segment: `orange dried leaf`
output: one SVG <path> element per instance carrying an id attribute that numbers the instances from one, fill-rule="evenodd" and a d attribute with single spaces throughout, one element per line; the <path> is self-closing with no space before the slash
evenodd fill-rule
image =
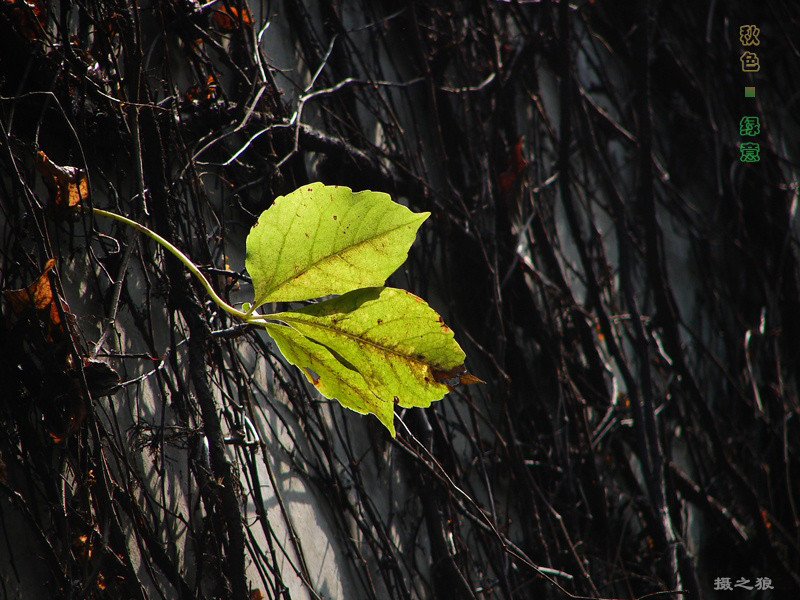
<path id="1" fill-rule="evenodd" d="M 59 166 L 49 159 L 44 152 L 38 151 L 35 156 L 35 163 L 54 199 L 56 206 L 63 208 L 78 206 L 82 200 L 88 197 L 88 178 L 83 170 L 70 166 Z"/>
<path id="2" fill-rule="evenodd" d="M 485 384 L 485 382 L 477 377 L 469 373 L 464 374 L 459 376 L 459 383 L 462 385 Z"/>
<path id="3" fill-rule="evenodd" d="M 599 323 L 597 323 L 595 327 L 597 334 L 598 340 L 602 342 L 605 340 L 605 336 Z"/>
<path id="4" fill-rule="evenodd" d="M 35 281 L 25 288 L 17 290 L 5 290 L 4 294 L 15 313 L 20 313 L 27 309 L 44 310 L 53 304 L 53 294 L 48 272 L 53 269 L 56 263 L 56 259 L 52 258 L 48 260 L 42 273 Z"/>
<path id="5" fill-rule="evenodd" d="M 471 374 L 467 372 L 463 364 L 447 371 L 443 371 L 435 369 L 432 370 L 433 375 L 436 382 L 447 385 L 450 391 L 459 385 L 471 385 L 485 382 Z"/>
<path id="6" fill-rule="evenodd" d="M 28 311 L 34 312 L 47 326 L 48 331 L 47 338 L 50 342 L 55 341 L 56 336 L 66 332 L 65 325 L 62 320 L 62 312 L 69 316 L 68 307 L 65 301 L 58 298 L 51 285 L 49 274 L 56 264 L 56 260 L 52 258 L 47 261 L 42 273 L 35 281 L 25 288 L 17 290 L 5 290 L 4 295 L 14 312 L 18 314 Z"/>
<path id="7" fill-rule="evenodd" d="M 185 99 L 190 102 L 198 102 L 202 100 L 213 100 L 217 95 L 218 87 L 217 80 L 215 75 L 209 75 L 204 85 L 192 85 L 187 91 L 185 95 Z"/>
<path id="8" fill-rule="evenodd" d="M 224 6 L 213 13 L 213 19 L 216 26 L 223 32 L 227 33 L 232 32 L 239 28 L 240 24 L 244 26 L 252 26 L 253 22 L 249 8 L 245 5 L 240 13 L 238 8 L 231 6 L 230 7 Z"/>

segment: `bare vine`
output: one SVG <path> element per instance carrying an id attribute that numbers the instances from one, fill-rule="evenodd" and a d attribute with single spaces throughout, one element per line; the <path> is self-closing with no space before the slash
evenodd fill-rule
<path id="1" fill-rule="evenodd" d="M 7 546 L 0 597 L 17 597 L 24 567 L 12 548 L 20 526 L 36 549 L 40 589 L 57 598 L 285 598 L 296 579 L 313 599 L 326 597 L 280 480 L 291 472 L 323 500 L 359 598 L 638 598 L 709 594 L 716 577 L 771 579 L 776 599 L 800 592 L 800 404 L 800 291 L 797 238 L 798 160 L 795 147 L 800 59 L 792 38 L 800 17 L 792 2 L 762 3 L 743 11 L 738 3 L 570 2 L 216 1 L 12 1 L 0 2 L 0 289 L 23 289 L 43 273 L 53 299 L 44 310 L 3 302 L 0 348 L 0 543 Z M 230 268 L 250 225 L 273 198 L 311 180 L 385 191 L 434 216 L 412 255 L 402 286 L 439 301 L 486 388 L 460 389 L 428 411 L 404 411 L 396 443 L 371 422 L 319 401 L 258 332 L 220 312 L 173 258 L 130 230 L 66 215 L 37 169 L 37 151 L 87 176 L 88 203 L 141 220 L 192 258 L 222 297 L 232 303 L 249 279 Z M 763 66 L 758 103 L 744 104 L 736 30 L 745 21 L 761 25 Z M 736 124 L 754 105 L 763 119 L 760 164 L 739 163 Z"/>

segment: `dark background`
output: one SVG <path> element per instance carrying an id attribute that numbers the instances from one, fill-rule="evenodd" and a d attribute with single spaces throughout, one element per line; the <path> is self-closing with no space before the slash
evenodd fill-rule
<path id="1" fill-rule="evenodd" d="M 281 449 L 330 507 L 363 597 L 514 598 L 635 597 L 682 588 L 691 597 L 800 598 L 800 410 L 798 400 L 800 325 L 797 230 L 800 11 L 795 2 L 539 2 L 238 2 L 60 2 L 0 1 L 0 289 L 22 288 L 40 276 L 48 257 L 58 258 L 50 277 L 57 298 L 94 297 L 100 329 L 56 302 L 58 320 L 46 310 L 17 312 L 3 302 L 0 410 L 0 494 L 7 519 L 21 519 L 38 549 L 49 597 L 150 598 L 130 554 L 134 538 L 164 598 L 222 597 L 280 597 L 284 589 L 274 552 L 256 548 L 242 523 L 244 494 L 260 501 L 253 460 L 275 449 L 238 448 L 233 462 L 225 461 L 222 434 L 232 428 L 231 398 L 252 413 L 270 404 L 238 357 L 256 350 L 275 368 L 274 383 L 296 423 L 293 447 Z M 432 214 L 396 284 L 432 300 L 468 354 L 467 366 L 487 384 L 458 389 L 429 410 L 406 411 L 395 442 L 370 418 L 318 403 L 295 371 L 282 367 L 262 334 L 230 326 L 177 264 L 133 232 L 58 209 L 34 164 L 36 151 L 88 173 L 91 202 L 137 219 L 180 245 L 200 265 L 233 271 L 247 229 L 274 198 L 312 180 L 386 192 Z M 157 466 L 166 446 L 185 455 L 202 519 L 188 524 L 200 573 L 189 574 L 170 544 L 170 514 L 159 509 L 157 494 L 140 480 L 146 451 Z M 143 364 L 159 364 L 155 399 L 164 417 L 114 432 L 110 413 L 133 402 L 130 387 L 114 392 L 114 373 L 129 381 Z M 371 487 L 385 469 L 401 474 L 388 485 L 411 494 L 397 515 L 374 508 Z M 760 116 L 760 163 L 740 163 L 738 122 L 744 114 Z M 760 73 L 741 73 L 739 25 L 760 26 Z M 718 577 L 771 579 L 774 591 L 712 591 Z M 125 349 L 110 318 L 120 313 L 134 320 Z M 225 294 L 247 280 L 209 271 Z M 245 563 L 258 565 L 263 579 L 245 581 Z M 207 469 L 195 450 L 205 437 L 210 447 Z M 396 523 L 414 535 L 392 542 Z M 743 98 L 744 85 L 757 86 L 756 99 Z M 271 531 L 266 515 L 255 511 L 261 529 Z M 347 541 L 354 522 L 361 542 Z M 105 329 L 109 343 L 92 350 Z M 0 593 L 13 596 L 7 578 Z"/>

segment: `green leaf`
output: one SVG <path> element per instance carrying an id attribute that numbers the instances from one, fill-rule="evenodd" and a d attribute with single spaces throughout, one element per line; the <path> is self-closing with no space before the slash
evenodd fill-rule
<path id="1" fill-rule="evenodd" d="M 276 200 L 272 206 L 262 213 L 246 240 L 246 267 L 253 281 L 255 297 L 253 308 L 268 302 L 304 300 L 332 294 L 341 294 L 361 287 L 381 285 L 407 258 L 408 251 L 415 238 L 417 230 L 430 213 L 414 213 L 405 207 L 392 201 L 388 194 L 368 191 L 353 193 L 349 188 L 312 183 Z"/>
<path id="2" fill-rule="evenodd" d="M 353 291 L 338 297 L 293 311 L 280 312 L 269 316 L 290 326 L 300 336 L 279 331 L 284 340 L 275 339 L 287 359 L 301 368 L 324 396 L 336 398 L 345 406 L 359 412 L 375 414 L 394 434 L 394 429 L 386 415 L 391 415 L 394 403 L 404 407 L 428 407 L 432 401 L 440 400 L 452 387 L 442 382 L 448 378 L 458 378 L 464 371 L 464 353 L 439 315 L 417 296 L 400 289 L 373 287 Z M 303 337 L 316 346 L 312 355 L 307 342 L 302 342 L 305 355 L 296 350 L 301 344 L 296 337 Z M 288 355 L 281 344 L 286 344 L 290 336 L 294 345 Z M 318 375 L 317 380 L 308 373 L 309 368 Z M 268 329 L 272 335 L 278 325 Z"/>
<path id="3" fill-rule="evenodd" d="M 395 436 L 393 404 L 385 402 L 373 393 L 362 376 L 336 359 L 326 347 L 304 336 L 289 326 L 267 323 L 265 326 L 269 334 L 275 341 L 280 351 L 288 361 L 301 369 L 308 379 L 324 397 L 338 399 L 339 403 L 348 408 L 362 414 L 373 413 L 389 430 L 392 436 Z"/>

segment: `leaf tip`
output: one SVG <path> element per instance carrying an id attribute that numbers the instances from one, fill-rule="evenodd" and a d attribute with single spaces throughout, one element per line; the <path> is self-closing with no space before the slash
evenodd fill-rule
<path id="1" fill-rule="evenodd" d="M 486 384 L 483 380 L 467 372 L 465 366 L 461 364 L 447 371 L 432 369 L 433 376 L 436 382 L 446 385 L 450 392 L 459 385 Z"/>
<path id="2" fill-rule="evenodd" d="M 475 376 L 469 373 L 466 373 L 459 376 L 459 383 L 463 385 L 485 384 L 486 382 Z"/>
<path id="3" fill-rule="evenodd" d="M 397 438 L 396 437 L 396 430 L 394 424 L 394 414 L 392 413 L 391 417 L 386 420 L 380 419 L 382 424 L 386 427 L 390 434 L 393 439 Z"/>

